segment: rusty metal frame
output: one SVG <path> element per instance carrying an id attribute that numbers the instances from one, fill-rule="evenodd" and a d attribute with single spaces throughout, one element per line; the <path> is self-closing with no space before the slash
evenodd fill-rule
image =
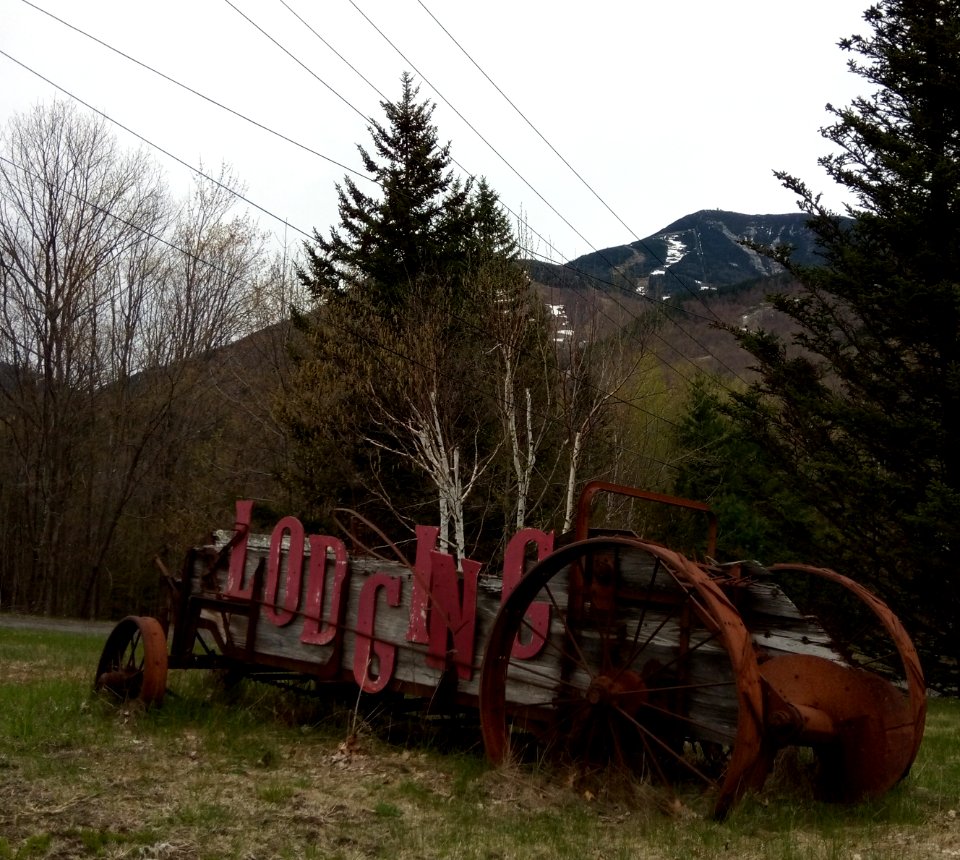
<path id="1" fill-rule="evenodd" d="M 704 514 L 708 520 L 706 554 L 711 558 L 716 557 L 717 533 L 718 529 L 716 515 L 707 504 L 694 500 L 652 492 L 633 487 L 602 481 L 591 481 L 583 488 L 578 501 L 575 525 L 575 540 L 579 541 L 587 539 L 590 535 L 589 526 L 591 506 L 595 497 L 601 493 L 608 493 L 648 501 L 653 503 L 682 508 Z"/>

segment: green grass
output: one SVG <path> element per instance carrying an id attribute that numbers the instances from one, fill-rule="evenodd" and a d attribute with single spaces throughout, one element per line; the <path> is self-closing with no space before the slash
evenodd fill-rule
<path id="1" fill-rule="evenodd" d="M 569 787 L 562 774 L 518 769 L 491 770 L 474 744 L 452 743 L 434 726 L 421 733 L 393 722 L 382 733 L 377 718 L 367 719 L 357 740 L 345 743 L 355 721 L 349 702 L 303 700 L 286 691 L 246 682 L 226 690 L 210 672 L 174 672 L 163 708 L 116 707 L 91 695 L 92 676 L 105 637 L 0 629 L 0 858 L 140 857 L 207 858 L 465 858 L 483 860 L 518 858 L 711 858 L 811 860 L 940 857 L 960 852 L 960 701 L 931 699 L 927 735 L 909 778 L 883 798 L 851 808 L 818 803 L 802 782 L 771 783 L 761 795 L 746 797 L 722 824 L 680 809 L 670 816 L 661 811 L 663 796 L 646 786 L 604 787 L 597 798 Z"/>

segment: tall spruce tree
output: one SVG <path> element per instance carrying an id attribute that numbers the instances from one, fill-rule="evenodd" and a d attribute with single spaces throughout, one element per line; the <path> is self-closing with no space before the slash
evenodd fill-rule
<path id="1" fill-rule="evenodd" d="M 386 122 L 370 122 L 371 150 L 358 146 L 364 168 L 379 190 L 367 195 L 349 177 L 338 187 L 339 221 L 326 238 L 317 232 L 305 247 L 307 264 L 298 274 L 315 298 L 315 306 L 299 317 L 309 340 L 294 385 L 279 404 L 281 417 L 299 452 L 292 477 L 305 495 L 305 507 L 320 515 L 339 504 L 358 508 L 387 529 L 396 523 L 436 522 L 439 498 L 441 526 L 458 532 L 458 550 L 465 549 L 467 504 L 481 502 L 488 508 L 474 518 L 495 530 L 506 506 L 493 478 L 504 473 L 494 461 L 504 448 L 496 398 L 502 397 L 497 358 L 502 353 L 490 315 L 513 311 L 534 340 L 545 337 L 546 322 L 521 268 L 509 220 L 486 180 L 459 179 L 451 169 L 450 147 L 439 142 L 431 103 L 417 101 L 418 90 L 409 74 L 403 74 L 400 100 L 382 103 Z M 491 476 L 482 487 L 474 483 L 480 475 Z"/>
<path id="2" fill-rule="evenodd" d="M 803 286 L 802 293 L 772 295 L 771 303 L 800 327 L 790 344 L 765 331 L 736 332 L 741 343 L 756 359 L 761 379 L 735 399 L 734 415 L 771 457 L 771 464 L 821 519 L 805 551 L 870 583 L 892 602 L 927 654 L 928 671 L 938 680 L 960 660 L 960 574 L 955 559 L 960 546 L 960 88 L 960 0 L 882 0 L 863 14 L 872 32 L 841 40 L 840 49 L 850 53 L 849 70 L 865 80 L 868 92 L 843 109 L 827 105 L 834 122 L 820 132 L 836 149 L 819 161 L 829 176 L 854 196 L 844 218 L 829 210 L 799 178 L 776 174 L 795 193 L 820 244 L 824 265 L 816 268 L 791 265 L 788 252 L 779 255 Z"/>
<path id="3" fill-rule="evenodd" d="M 472 180 L 462 181 L 451 172 L 450 146 L 440 144 L 436 127 L 432 123 L 434 104 L 417 101 L 419 90 L 409 72 L 401 76 L 402 92 L 398 102 L 382 102 L 387 124 L 372 120 L 369 127 L 374 152 L 357 145 L 365 171 L 381 191 L 375 196 L 367 195 L 348 175 L 337 189 L 340 224 L 326 237 L 315 231 L 315 243 L 304 244 L 309 265 L 300 275 L 319 300 L 337 296 L 363 299 L 383 320 L 396 316 L 403 307 L 413 285 L 442 275 L 448 284 L 452 268 L 463 260 L 463 253 L 472 239 L 485 230 L 510 229 L 500 208 L 487 206 L 489 187 L 482 183 L 479 194 L 475 195 Z M 486 226 L 477 218 L 478 214 L 493 221 Z"/>

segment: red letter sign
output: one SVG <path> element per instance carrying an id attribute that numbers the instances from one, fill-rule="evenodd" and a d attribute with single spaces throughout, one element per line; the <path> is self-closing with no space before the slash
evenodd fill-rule
<path id="1" fill-rule="evenodd" d="M 286 516 L 279 521 L 273 530 L 267 568 L 267 577 L 264 592 L 264 613 L 269 621 L 278 626 L 285 626 L 292 621 L 299 606 L 301 587 L 305 537 L 303 527 L 299 520 L 292 516 Z M 289 534 L 289 542 L 287 555 L 283 605 L 282 609 L 276 606 L 282 557 L 282 542 L 285 534 Z"/>
<path id="2" fill-rule="evenodd" d="M 360 592 L 357 618 L 356 643 L 353 668 L 355 679 L 364 692 L 373 693 L 382 690 L 392 677 L 395 665 L 397 646 L 374 638 L 377 593 L 381 589 L 385 590 L 388 606 L 399 606 L 401 597 L 401 579 L 384 573 L 376 573 L 367 579 Z M 371 677 L 371 670 L 376 670 L 376 677 Z"/>
<path id="3" fill-rule="evenodd" d="M 443 669 L 448 665 L 448 641 L 451 634 L 453 639 L 453 658 L 459 677 L 468 680 L 472 677 L 476 620 L 477 583 L 481 563 L 463 559 L 462 599 L 459 578 L 455 569 L 453 557 L 445 553 L 431 552 L 430 606 L 428 665 Z"/>
<path id="4" fill-rule="evenodd" d="M 334 537 L 310 535 L 310 565 L 305 610 L 305 621 L 300 640 L 305 643 L 323 645 L 330 643 L 336 636 L 343 623 L 344 612 L 346 607 L 343 598 L 343 589 L 348 570 L 348 557 L 346 547 L 342 541 Z M 322 627 L 324 596 L 326 583 L 327 551 L 332 549 L 334 556 L 334 578 L 332 595 L 326 625 Z"/>
<path id="5" fill-rule="evenodd" d="M 439 527 L 416 526 L 417 550 L 413 573 L 413 583 L 411 596 L 409 625 L 406 639 L 412 642 L 425 643 L 430 640 L 427 623 L 428 613 L 428 603 L 431 586 L 431 568 L 430 555 L 434 548 L 440 531 Z"/>
<path id="6" fill-rule="evenodd" d="M 237 500 L 236 505 L 236 520 L 235 527 L 236 533 L 232 541 L 227 590 L 228 594 L 233 597 L 248 599 L 252 599 L 253 581 L 245 586 L 243 582 L 245 571 L 249 528 L 254 502 L 250 500 Z"/>
<path id="7" fill-rule="evenodd" d="M 541 560 L 553 550 L 553 533 L 546 533 L 538 529 L 528 528 L 520 531 L 511 539 L 505 551 L 502 581 L 501 606 L 523 577 L 527 544 L 534 543 L 537 548 L 537 559 Z M 531 604 L 524 617 L 522 628 L 512 646 L 511 655 L 519 659 L 528 659 L 537 655 L 544 646 L 550 623 L 550 604 L 541 601 Z M 521 634 L 525 628 L 532 633 L 528 642 L 521 642 Z"/>

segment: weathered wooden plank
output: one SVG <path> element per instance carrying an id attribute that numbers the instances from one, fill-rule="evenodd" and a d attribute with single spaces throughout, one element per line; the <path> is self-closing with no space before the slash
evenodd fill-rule
<path id="1" fill-rule="evenodd" d="M 742 620 L 751 634 L 759 659 L 763 660 L 783 654 L 804 654 L 817 656 L 846 665 L 848 662 L 839 644 L 835 642 L 815 617 L 803 614 L 772 578 L 768 580 L 751 579 L 743 587 L 736 587 L 735 604 Z"/>

